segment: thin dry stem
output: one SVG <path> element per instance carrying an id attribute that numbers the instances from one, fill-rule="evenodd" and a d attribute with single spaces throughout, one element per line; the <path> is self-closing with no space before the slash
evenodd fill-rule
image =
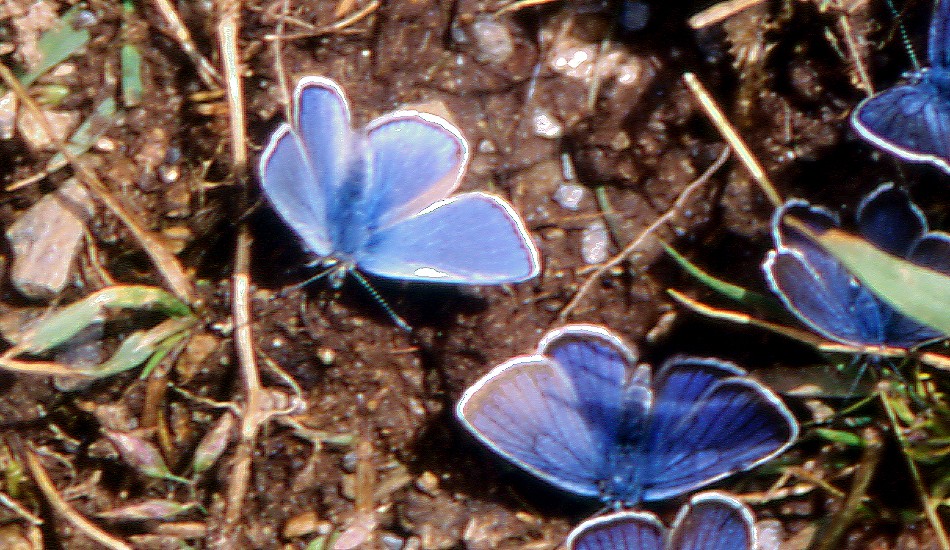
<path id="1" fill-rule="evenodd" d="M 241 416 L 241 429 L 227 486 L 221 544 L 225 547 L 238 547 L 238 526 L 250 484 L 253 451 L 261 426 L 269 417 L 262 410 L 262 387 L 254 350 L 251 324 L 252 320 L 250 305 L 250 248 L 252 240 L 245 225 L 240 224 L 236 246 L 235 269 L 232 279 L 232 312 L 235 348 L 244 388 L 244 406 Z M 241 21 L 239 0 L 221 0 L 218 4 L 219 22 L 217 28 L 219 47 L 226 77 L 231 139 L 232 167 L 237 181 L 246 182 L 247 158 L 248 160 L 241 64 L 238 43 Z M 242 189 L 242 200 L 246 195 L 246 189 Z"/>
<path id="2" fill-rule="evenodd" d="M 51 479 L 41 464 L 38 457 L 32 449 L 26 449 L 24 454 L 28 468 L 35 483 L 49 503 L 51 507 L 67 521 L 82 533 L 104 546 L 113 550 L 133 550 L 133 547 L 107 533 L 92 523 L 74 509 L 60 496 Z"/>
<path id="3" fill-rule="evenodd" d="M 701 29 L 716 24 L 725 20 L 750 7 L 763 3 L 766 0 L 727 0 L 713 5 L 706 9 L 692 16 L 688 19 L 688 23 L 692 29 Z"/>
<path id="4" fill-rule="evenodd" d="M 764 169 L 749 149 L 742 138 L 731 124 L 699 79 L 692 73 L 683 73 L 684 81 L 709 119 L 719 131 L 765 194 L 775 207 L 779 207 L 783 204 L 783 200 L 766 174 Z"/>
<path id="5" fill-rule="evenodd" d="M 351 26 L 372 14 L 379 8 L 381 4 L 379 0 L 373 0 L 365 6 L 348 16 L 333 23 L 319 27 L 315 27 L 309 31 L 291 34 L 282 35 L 278 34 L 265 35 L 264 39 L 274 41 L 282 39 L 293 40 L 291 39 L 313 38 L 336 33 L 341 33 Z M 292 18 L 286 17 L 286 21 L 296 21 Z"/>
<path id="6" fill-rule="evenodd" d="M 731 150 L 727 146 L 714 163 L 701 175 L 684 189 L 671 207 L 646 228 L 629 244 L 619 253 L 605 263 L 600 265 L 591 273 L 568 303 L 561 311 L 558 316 L 559 321 L 564 321 L 571 313 L 597 280 L 609 270 L 622 262 L 642 246 L 646 239 L 664 224 L 672 220 L 684 206 L 692 194 L 706 183 L 719 168 L 725 163 L 729 156 Z"/>
<path id="7" fill-rule="evenodd" d="M 809 345 L 821 352 L 832 353 L 841 353 L 853 355 L 866 355 L 887 358 L 913 358 L 932 367 L 944 370 L 950 370 L 950 357 L 931 352 L 920 352 L 903 348 L 880 346 L 857 346 L 826 340 L 812 332 L 759 319 L 745 313 L 712 307 L 672 289 L 667 289 L 668 294 L 684 307 L 704 316 L 734 323 L 762 328 Z"/>
<path id="8" fill-rule="evenodd" d="M 169 0 L 155 0 L 155 5 L 168 27 L 166 33 L 177 42 L 186 55 L 191 59 L 198 71 L 199 76 L 208 88 L 221 88 L 222 78 L 215 68 L 198 50 L 188 29 L 184 24 L 176 9 Z"/>

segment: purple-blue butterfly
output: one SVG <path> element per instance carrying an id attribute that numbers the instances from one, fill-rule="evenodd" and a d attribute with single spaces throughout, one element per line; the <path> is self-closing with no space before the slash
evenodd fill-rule
<path id="1" fill-rule="evenodd" d="M 785 223 L 788 216 L 797 219 L 818 232 L 839 226 L 839 219 L 836 213 L 800 200 L 792 200 L 776 210 L 771 224 L 776 248 L 769 252 L 763 266 L 769 285 L 794 315 L 816 332 L 832 340 L 854 346 L 883 346 L 909 348 L 943 336 L 936 330 L 921 324 L 897 311 L 854 278 L 839 261 L 799 231 Z M 863 198 L 856 212 L 858 233 L 866 240 L 889 253 L 919 265 L 950 274 L 950 234 L 929 230 L 925 217 L 905 191 L 891 184 L 883 184 Z"/>
<path id="2" fill-rule="evenodd" d="M 337 279 L 353 268 L 380 277 L 412 281 L 466 284 L 498 284 L 520 282 L 537 276 L 540 268 L 538 252 L 523 223 L 510 204 L 496 196 L 479 192 L 453 194 L 465 174 L 470 148 L 457 128 L 441 117 L 412 110 L 395 111 L 379 117 L 361 129 L 352 129 L 349 107 L 342 89 L 330 79 L 310 76 L 300 79 L 293 96 L 293 120 L 278 127 L 261 157 L 259 171 L 264 194 L 284 221 L 299 235 L 308 250 L 323 259 L 325 265 L 333 266 Z"/>
<path id="3" fill-rule="evenodd" d="M 680 510 L 669 532 L 654 514 L 642 511 L 625 510 L 586 520 L 575 528 L 568 537 L 566 544 L 568 550 L 753 550 L 757 540 L 752 511 L 733 496 L 718 492 L 707 492 L 694 495 Z"/>
<path id="4" fill-rule="evenodd" d="M 638 365 L 636 352 L 604 327 L 572 324 L 545 334 L 534 355 L 517 357 L 498 366 L 464 392 L 455 412 L 463 425 L 480 441 L 519 467 L 568 492 L 614 504 L 631 505 L 677 496 L 757 465 L 783 452 L 798 437 L 798 423 L 775 393 L 746 375 L 745 371 L 728 362 L 708 358 L 676 357 L 665 362 L 654 376 L 647 365 Z"/>
<path id="5" fill-rule="evenodd" d="M 890 88 L 864 100 L 854 110 L 851 117 L 852 125 L 862 138 L 905 161 L 930 163 L 950 174 L 950 0 L 938 0 L 929 28 L 928 57 L 931 67 L 912 73 L 908 83 Z"/>

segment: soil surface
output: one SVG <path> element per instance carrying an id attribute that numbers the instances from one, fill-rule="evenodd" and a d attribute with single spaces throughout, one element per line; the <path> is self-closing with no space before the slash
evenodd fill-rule
<path id="1" fill-rule="evenodd" d="M 222 84 L 202 78 L 195 61 L 201 55 L 221 74 L 217 4 L 185 1 L 169 4 L 191 34 L 187 52 L 158 2 L 87 1 L 78 5 L 91 38 L 84 47 L 34 82 L 28 93 L 43 105 L 85 121 L 105 97 L 118 98 L 119 110 L 81 159 L 147 230 L 161 236 L 198 288 L 200 322 L 146 379 L 138 369 L 76 386 L 42 375 L 4 373 L 0 396 L 2 491 L 23 510 L 0 505 L 0 547 L 99 548 L 42 494 L 24 462 L 31 452 L 38 457 L 60 495 L 76 512 L 136 548 L 213 548 L 225 540 L 240 548 L 315 548 L 330 535 L 344 533 L 336 548 L 553 549 L 561 545 L 573 525 L 597 511 L 600 504 L 571 498 L 518 472 L 463 433 L 452 407 L 464 389 L 498 363 L 533 351 L 544 332 L 570 322 L 606 325 L 640 350 L 642 361 L 655 364 L 676 353 L 720 357 L 740 364 L 785 393 L 811 382 L 809 367 L 842 364 L 845 389 L 857 375 L 850 358 L 826 358 L 803 344 L 760 330 L 701 317 L 678 306 L 666 289 L 739 310 L 688 275 L 663 251 L 664 242 L 716 277 L 768 295 L 760 264 L 772 244 L 768 229 L 773 206 L 741 162 L 725 153 L 725 142 L 684 82 L 684 72 L 697 75 L 784 198 L 803 198 L 839 211 L 847 221 L 861 196 L 887 180 L 906 185 L 935 228 L 948 228 L 946 176 L 927 166 L 902 165 L 858 140 L 848 126 L 849 112 L 864 96 L 859 66 L 876 87 L 890 86 L 911 66 L 895 20 L 884 2 L 766 1 L 699 30 L 686 23 L 710 1 L 649 2 L 651 15 L 641 31 L 619 27 L 614 3 L 552 2 L 501 11 L 507 2 L 474 0 L 242 0 L 239 51 L 251 169 L 246 177 L 232 165 L 228 103 Z M 542 255 L 543 273 L 531 282 L 501 287 L 460 288 L 372 281 L 385 301 L 415 329 L 411 335 L 399 329 L 369 293 L 351 277 L 338 289 L 323 280 L 298 287 L 315 273 L 299 240 L 261 198 L 255 163 L 270 134 L 286 117 L 288 92 L 302 75 L 326 75 L 347 91 L 357 126 L 407 104 L 442 114 L 460 127 L 473 155 L 460 189 L 490 191 L 508 199 L 522 216 Z M 807 426 L 798 445 L 774 462 L 716 485 L 745 496 L 788 549 L 808 547 L 821 520 L 841 508 L 867 452 L 819 437 Z M 253 239 L 250 264 L 253 344 L 275 416 L 262 427 L 252 451 L 250 479 L 235 532 L 224 521 L 240 446 L 235 434 L 213 466 L 199 475 L 190 472 L 200 441 L 246 400 L 234 342 L 231 283 L 240 224 Z M 884 442 L 881 461 L 840 549 L 939 548 L 902 454 L 879 405 L 869 403 L 857 423 L 838 428 L 859 435 L 870 425 Z M 5 278 L 0 303 L 5 336 L 29 318 L 115 283 L 162 285 L 162 280 L 126 225 L 98 201 L 66 288 L 49 301 L 27 299 Z M 6 228 L 41 198 L 78 175 L 69 165 L 23 184 L 48 168 L 56 147 L 32 144 L 20 129 L 0 141 L 2 196 L 0 218 Z M 6 65 L 27 71 L 40 34 L 51 27 L 75 2 L 8 0 L 0 4 L 0 45 Z M 121 46 L 133 45 L 142 56 L 142 98 L 129 104 L 120 99 Z M 919 1 L 897 6 L 916 51 L 924 51 L 932 3 Z M 834 398 L 817 402 L 788 393 L 785 399 L 803 423 L 850 402 Z M 159 499 L 196 506 L 131 518 L 125 507 Z M 146 446 L 188 483 L 148 475 Z M 100 342 L 111 352 L 136 326 L 107 323 Z M 115 433 L 135 434 L 134 453 L 116 451 Z M 928 463 L 924 482 L 940 484 L 939 459 Z M 670 522 L 680 501 L 650 507 Z M 594 268 L 630 246 L 622 261 L 601 273 Z"/>

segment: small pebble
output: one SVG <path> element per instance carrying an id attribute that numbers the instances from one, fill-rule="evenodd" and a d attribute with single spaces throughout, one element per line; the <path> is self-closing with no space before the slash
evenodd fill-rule
<path id="1" fill-rule="evenodd" d="M 585 193 L 585 189 L 582 185 L 572 184 L 563 184 L 558 187 L 553 196 L 553 198 L 559 205 L 568 210 L 577 211 L 583 198 Z"/>
<path id="2" fill-rule="evenodd" d="M 584 229 L 582 233 L 581 253 L 584 260 L 587 264 L 599 264 L 607 260 L 610 240 L 605 222 L 602 220 L 595 220 Z"/>
<path id="3" fill-rule="evenodd" d="M 69 272 L 82 243 L 85 225 L 92 215 L 94 207 L 86 189 L 75 180 L 70 180 L 57 191 L 46 195 L 26 211 L 7 229 L 6 234 L 14 254 L 11 276 L 14 286 L 25 296 L 36 299 L 49 299 L 56 295 L 66 286 Z"/>
<path id="4" fill-rule="evenodd" d="M 510 57 L 514 49 L 514 43 L 509 28 L 492 15 L 483 14 L 476 17 L 472 27 L 472 34 L 477 50 L 476 58 L 479 62 L 491 64 L 502 64 Z"/>
<path id="5" fill-rule="evenodd" d="M 550 139 L 559 139 L 563 134 L 563 125 L 551 114 L 547 111 L 539 107 L 535 107 L 532 119 L 535 135 Z"/>

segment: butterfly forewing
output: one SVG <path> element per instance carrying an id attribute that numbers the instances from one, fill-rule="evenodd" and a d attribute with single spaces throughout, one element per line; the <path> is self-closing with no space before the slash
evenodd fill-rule
<path id="1" fill-rule="evenodd" d="M 566 542 L 567 550 L 664 550 L 665 529 L 656 516 L 648 512 L 630 511 L 621 511 L 584 521 L 571 532 Z"/>
<path id="2" fill-rule="evenodd" d="M 315 182 L 315 177 L 305 149 L 297 133 L 287 125 L 283 125 L 273 136 L 261 159 L 260 176 L 265 195 L 278 213 L 301 237 L 309 250 L 315 254 L 322 256 L 329 254 L 333 248 L 327 217 L 328 216 L 326 196 Z"/>
<path id="3" fill-rule="evenodd" d="M 323 194 L 323 200 L 329 204 L 335 199 L 340 185 L 346 180 L 348 172 L 360 153 L 351 124 L 349 108 L 344 91 L 333 81 L 324 77 L 306 76 L 299 81 L 294 93 L 296 130 L 299 134 L 307 150 L 316 180 L 309 185 L 308 194 Z"/>
<path id="4" fill-rule="evenodd" d="M 636 353 L 625 345 L 621 340 L 601 327 L 585 325 L 575 325 L 553 331 L 546 336 L 539 345 L 539 354 L 551 358 L 571 380 L 577 393 L 582 415 L 607 438 L 616 438 L 629 401 L 637 398 L 637 394 L 627 398 L 633 386 L 649 391 L 650 384 L 649 371 L 628 381 L 628 376 L 633 375 L 636 362 Z M 650 403 L 651 395 L 640 395 L 639 416 L 631 421 L 642 422 Z"/>
<path id="5" fill-rule="evenodd" d="M 671 529 L 667 550 L 752 550 L 755 546 L 756 540 L 753 514 L 747 507 L 730 495 L 713 492 L 696 494 L 685 507 L 681 509 Z"/>
<path id="6" fill-rule="evenodd" d="M 369 193 L 371 204 L 366 206 L 374 212 L 371 217 L 376 229 L 385 228 L 410 216 L 417 214 L 434 203 L 447 197 L 456 190 L 467 165 L 468 148 L 464 139 L 456 128 L 440 117 L 413 111 L 400 111 L 383 116 L 371 123 L 367 130 L 367 152 L 370 164 L 372 187 Z"/>
<path id="7" fill-rule="evenodd" d="M 514 359 L 497 367 L 465 392 L 457 406 L 457 414 L 465 427 L 495 451 L 522 468 L 555 485 L 573 493 L 592 497 L 599 495 L 599 482 L 606 477 L 605 442 L 592 431 L 581 412 L 576 391 L 571 381 L 557 365 L 545 357 L 533 356 Z"/>

